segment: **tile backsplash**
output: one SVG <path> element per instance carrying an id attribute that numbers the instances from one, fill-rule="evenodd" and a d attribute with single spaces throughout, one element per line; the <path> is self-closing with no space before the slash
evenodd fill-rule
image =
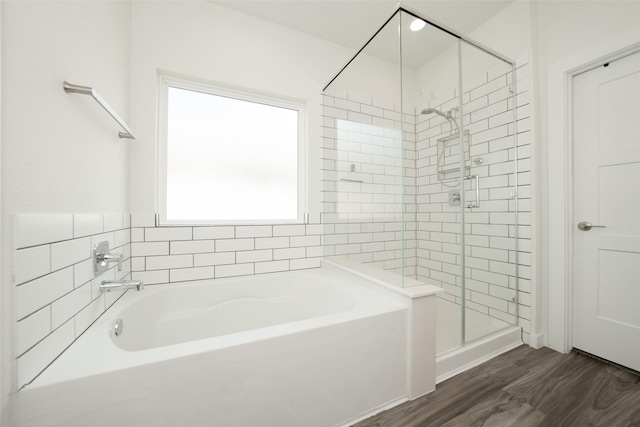
<path id="1" fill-rule="evenodd" d="M 132 276 L 134 280 L 141 280 L 146 284 L 168 283 L 285 271 L 319 267 L 323 251 L 321 245 L 322 228 L 319 222 L 319 215 L 310 215 L 310 224 L 273 225 L 199 226 L 161 227 L 156 225 L 155 214 L 132 214 L 131 226 L 132 264 Z"/>
<path id="2" fill-rule="evenodd" d="M 103 313 L 120 297 L 121 293 L 99 293 L 98 286 L 104 280 L 130 279 L 130 215 L 121 213 L 100 214 L 19 214 L 14 216 L 14 237 L 13 265 L 15 337 L 14 352 L 17 362 L 17 376 L 18 388 L 28 384 L 70 345 Z M 95 277 L 92 259 L 92 251 L 95 244 L 104 240 L 109 241 L 110 251 L 123 254 L 122 270 L 118 271 L 115 264 L 107 271 Z"/>

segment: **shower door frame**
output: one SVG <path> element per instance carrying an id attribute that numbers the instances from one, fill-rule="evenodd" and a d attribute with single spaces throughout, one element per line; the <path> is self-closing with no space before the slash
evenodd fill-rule
<path id="1" fill-rule="evenodd" d="M 491 55 L 498 58 L 503 61 L 509 63 L 513 66 L 516 64 L 514 60 L 476 41 L 470 39 L 460 34 L 454 30 L 432 19 L 428 19 L 406 7 L 399 5 L 391 15 L 366 42 L 337 73 L 323 88 L 323 93 L 333 82 L 359 55 L 390 21 L 399 13 L 404 12 L 415 18 L 422 20 L 431 25 L 454 37 Z"/>
<path id="2" fill-rule="evenodd" d="M 509 260 L 509 264 L 514 264 L 514 288 L 508 287 L 515 290 L 515 295 L 510 302 L 514 303 L 513 312 L 507 309 L 514 319 L 510 326 L 520 327 L 519 317 L 520 309 L 519 293 L 520 283 L 519 210 L 520 200 L 519 196 L 518 143 L 517 118 L 516 62 L 501 55 L 496 55 L 491 51 L 480 47 L 479 49 L 510 66 L 510 71 L 513 81 L 507 86 L 511 86 L 511 94 L 507 99 L 512 99 L 512 110 L 506 109 L 512 112 L 510 124 L 513 130 L 513 144 L 509 150 L 513 150 L 513 159 L 509 161 L 513 166 L 513 183 L 509 185 L 511 194 L 510 201 L 513 201 L 513 209 L 507 208 L 508 213 L 513 214 L 514 221 L 513 226 L 513 234 L 509 233 L 509 238 L 514 240 L 513 261 Z M 467 296 L 466 281 L 470 274 L 467 270 L 466 262 L 467 258 L 466 247 L 467 249 L 466 237 L 475 235 L 472 231 L 467 231 L 466 213 L 472 213 L 474 208 L 480 208 L 480 195 L 476 192 L 475 207 L 466 201 L 466 190 L 460 192 L 460 244 L 461 254 L 460 261 L 462 285 L 461 290 L 461 348 L 469 343 L 480 340 L 499 331 L 495 331 L 483 336 L 469 339 L 467 332 L 467 315 L 466 311 L 467 301 L 472 299 Z M 465 92 L 463 81 L 464 68 L 463 63 L 464 55 L 463 51 L 465 43 L 471 47 L 478 48 L 478 46 L 461 38 L 458 42 L 459 86 L 458 108 L 460 113 L 460 146 L 463 146 L 463 134 L 468 131 L 464 122 L 464 105 L 463 96 Z M 465 181 L 472 176 L 466 177 L 464 150 L 461 150 L 459 176 L 461 189 L 465 188 Z M 479 191 L 480 181 L 476 174 L 476 191 Z M 471 155 L 468 161 L 471 162 Z"/>

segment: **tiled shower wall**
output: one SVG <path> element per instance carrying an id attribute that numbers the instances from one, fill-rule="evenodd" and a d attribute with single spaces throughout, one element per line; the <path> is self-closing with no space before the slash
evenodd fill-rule
<path id="1" fill-rule="evenodd" d="M 333 91 L 323 96 L 323 126 L 322 177 L 323 191 L 322 222 L 324 226 L 323 244 L 326 256 L 346 256 L 399 274 L 403 273 L 402 260 L 403 256 L 402 239 L 404 233 L 405 242 L 404 253 L 404 274 L 415 278 L 417 265 L 416 250 L 416 168 L 415 115 L 405 114 L 400 125 L 401 114 L 393 102 L 385 102 L 353 93 Z"/>
<path id="2" fill-rule="evenodd" d="M 517 63 L 515 87 L 510 66 L 500 66 L 488 71 L 483 82 L 463 93 L 463 124 L 470 134 L 470 175 L 479 175 L 480 194 L 480 208 L 465 209 L 466 277 L 466 307 L 492 316 L 510 323 L 516 323 L 515 296 L 519 298 L 519 321 L 525 333 L 529 333 L 531 220 L 529 101 L 529 67 L 527 59 L 523 59 Z M 446 290 L 440 297 L 461 304 L 460 207 L 448 205 L 449 190 L 437 180 L 437 140 L 449 135 L 449 124 L 439 116 L 418 116 L 417 130 L 418 208 L 418 279 L 439 285 Z M 518 165 L 518 225 L 516 230 L 516 201 L 511 193 L 516 186 L 514 161 L 517 156 Z M 519 265 L 520 289 L 516 296 L 516 236 L 519 237 L 518 261 Z M 459 104 L 457 97 L 436 107 L 445 111 Z M 514 86 L 516 91 L 517 121 L 514 129 L 512 91 Z M 470 182 L 466 181 L 466 201 L 475 199 L 475 191 L 468 191 Z M 517 154 L 514 145 L 513 135 L 517 135 Z M 477 158 L 482 164 L 473 163 Z"/>
<path id="3" fill-rule="evenodd" d="M 120 297 L 121 293 L 99 293 L 98 286 L 104 280 L 117 280 L 130 278 L 130 235 L 128 214 L 22 214 L 14 216 L 14 267 L 13 271 L 14 291 L 15 344 L 14 353 L 17 359 L 18 386 L 22 387 L 30 382 L 82 334 L 90 325 Z M 108 241 L 112 252 L 123 254 L 122 270 L 118 272 L 116 264 L 96 278 L 91 258 L 93 245 L 104 240 Z"/>
<path id="4" fill-rule="evenodd" d="M 449 193 L 436 178 L 437 139 L 449 135 L 448 122 L 437 115 L 404 115 L 400 142 L 400 113 L 394 104 L 350 92 L 334 91 L 324 95 L 323 188 L 325 234 L 323 240 L 326 255 L 345 255 L 401 274 L 401 202 L 405 203 L 405 275 L 442 286 L 446 291 L 443 298 L 460 303 L 461 221 L 460 207 L 448 206 Z M 524 58 L 517 62 L 515 85 L 510 67 L 500 66 L 488 71 L 483 81 L 463 94 L 464 129 L 470 131 L 470 158 L 482 157 L 483 164 L 473 165 L 471 174 L 479 174 L 481 208 L 466 211 L 467 277 L 466 306 L 510 323 L 515 323 L 516 280 L 519 287 L 518 321 L 528 342 L 530 312 L 531 230 L 529 71 L 528 59 Z M 517 155 L 518 169 L 518 225 L 516 230 L 515 220 L 516 202 L 511 193 L 515 186 L 514 161 Z M 445 111 L 458 106 L 458 99 L 453 99 L 434 107 Z M 513 87 L 516 92 L 517 122 L 514 129 L 511 98 Z M 519 239 L 518 253 L 519 278 L 516 279 L 516 233 Z M 514 148 L 513 135 L 517 135 L 517 154 Z M 403 185 L 405 194 L 404 201 L 401 194 Z M 344 179 L 364 181 L 354 183 Z"/>

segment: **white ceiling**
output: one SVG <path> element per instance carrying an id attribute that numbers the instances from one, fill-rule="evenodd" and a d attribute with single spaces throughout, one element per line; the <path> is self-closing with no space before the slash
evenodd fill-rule
<path id="1" fill-rule="evenodd" d="M 366 43 L 369 39 L 396 10 L 399 3 L 394 0 L 242 0 L 210 0 L 211 2 L 321 38 L 354 49 L 354 53 Z M 465 36 L 515 0 L 446 0 L 432 1 L 404 1 L 399 4 L 434 23 L 438 23 Z M 421 55 L 423 58 L 437 53 L 445 48 L 443 36 L 442 44 L 429 43 L 430 52 L 425 52 L 423 43 Z M 383 52 L 377 56 L 386 56 Z"/>

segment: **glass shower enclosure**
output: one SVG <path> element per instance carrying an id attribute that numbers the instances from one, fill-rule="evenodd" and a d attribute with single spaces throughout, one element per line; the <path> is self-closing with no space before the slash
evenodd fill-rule
<path id="1" fill-rule="evenodd" d="M 518 322 L 518 182 L 514 77 L 515 71 L 513 62 L 403 8 L 399 8 L 393 15 L 325 88 L 323 94 L 322 198 L 324 231 L 323 242 L 325 256 L 347 257 L 413 279 L 442 287 L 445 292 L 438 297 L 437 354 L 444 354 Z M 404 280 L 405 287 L 416 282 Z"/>

